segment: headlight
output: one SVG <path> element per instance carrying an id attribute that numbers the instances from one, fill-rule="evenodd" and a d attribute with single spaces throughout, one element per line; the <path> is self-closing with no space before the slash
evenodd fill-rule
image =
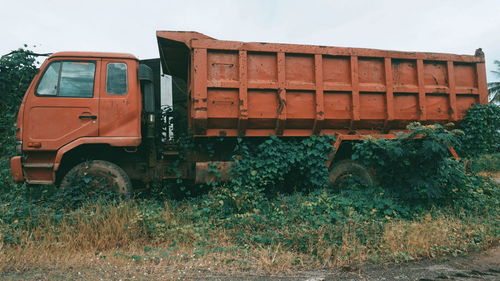
<path id="1" fill-rule="evenodd" d="M 23 154 L 22 153 L 22 141 L 16 141 L 16 153 L 19 155 Z"/>

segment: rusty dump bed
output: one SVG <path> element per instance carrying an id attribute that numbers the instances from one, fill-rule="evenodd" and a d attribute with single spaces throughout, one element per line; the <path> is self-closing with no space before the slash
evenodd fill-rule
<path id="1" fill-rule="evenodd" d="M 196 32 L 180 32 L 158 31 L 157 35 L 164 72 L 187 82 L 187 97 L 183 99 L 174 98 L 174 107 L 178 106 L 176 100 L 187 102 L 188 124 L 197 136 L 267 136 L 271 134 L 287 136 L 307 136 L 313 134 L 356 133 L 362 134 L 388 132 L 404 128 L 411 120 L 426 123 L 458 122 L 472 103 L 487 103 L 487 89 L 484 56 L 389 51 L 369 49 L 262 43 L 249 43 L 217 40 Z"/>

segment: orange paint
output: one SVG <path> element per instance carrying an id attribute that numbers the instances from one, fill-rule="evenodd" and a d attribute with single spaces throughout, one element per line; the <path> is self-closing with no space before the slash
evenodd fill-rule
<path id="1" fill-rule="evenodd" d="M 13 177 L 13 181 L 15 182 L 19 182 L 23 181 L 24 177 L 23 173 L 22 168 L 21 156 L 16 156 L 11 158 L 10 163 L 11 172 Z"/>
<path id="2" fill-rule="evenodd" d="M 158 31 L 157 35 L 163 62 L 167 73 L 179 76 L 185 75 L 190 84 L 190 125 L 197 136 L 265 136 L 272 134 L 287 136 L 307 136 L 313 134 L 330 134 L 347 130 L 379 133 L 402 129 L 409 123 L 416 120 L 428 123 L 460 121 L 466 109 L 473 103 L 486 103 L 484 71 L 484 58 L 474 56 L 431 53 L 405 52 L 366 49 L 266 43 L 252 43 L 217 40 L 195 32 Z M 191 62 L 180 67 L 178 58 L 172 56 L 186 49 L 191 55 Z"/>

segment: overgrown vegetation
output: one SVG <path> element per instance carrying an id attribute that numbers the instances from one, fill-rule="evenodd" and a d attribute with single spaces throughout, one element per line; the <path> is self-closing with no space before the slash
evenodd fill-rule
<path id="1" fill-rule="evenodd" d="M 328 175 L 328 170 L 324 163 L 328 160 L 329 152 L 331 149 L 334 138 L 329 136 L 312 136 L 308 138 L 299 140 L 284 140 L 274 136 L 270 136 L 269 139 L 256 146 L 245 143 L 240 139 L 240 144 L 236 151 L 235 164 L 232 170 L 232 178 L 231 185 L 235 186 L 265 188 L 277 188 L 281 190 L 289 189 L 296 190 L 311 190 L 325 186 Z"/>
<path id="2" fill-rule="evenodd" d="M 457 146 L 461 155 L 471 158 L 486 154 L 491 154 L 500 152 L 500 130 L 500 106 L 495 104 L 489 104 L 487 105 L 475 106 L 469 109 L 460 126 L 460 128 L 464 133 L 460 140 L 460 145 Z"/>
<path id="3" fill-rule="evenodd" d="M 83 178 L 72 189 L 61 191 L 52 186 L 32 187 L 11 183 L 7 157 L 14 153 L 13 124 L 16 107 L 29 80 L 24 78 L 34 74 L 35 65 L 30 52 L 21 50 L 16 56 L 3 57 L 0 61 L 2 83 L 11 83 L 21 76 L 23 82 L 16 88 L 2 87 L 2 146 L 0 168 L 0 272 L 40 265 L 119 262 L 123 261 L 181 268 L 189 266 L 206 269 L 231 270 L 257 269 L 274 271 L 292 268 L 328 267 L 367 261 L 404 261 L 447 254 L 457 255 L 486 248 L 499 240 L 499 185 L 476 173 L 488 169 L 498 171 L 498 121 L 500 117 L 498 107 L 490 105 L 473 107 L 459 130 L 451 131 L 440 125 L 411 124 L 408 132 L 393 140 L 368 139 L 355 146 L 354 158 L 374 168 L 379 176 L 379 185 L 364 188 L 355 183 L 340 191 L 329 188 L 326 183 L 328 171 L 324 164 L 333 139 L 329 136 L 287 140 L 272 137 L 257 146 L 243 141 L 238 144 L 232 182 L 212 185 L 203 187 L 211 191 L 200 196 L 175 200 L 168 197 L 178 184 L 157 184 L 153 189 L 159 193 L 141 194 L 130 200 L 119 200 L 112 195 L 85 190 L 87 180 Z M 462 163 L 450 157 L 448 145 L 456 146 L 474 161 L 470 172 L 466 173 Z M 19 76 L 9 76 L 8 71 L 18 72 Z M 16 67 L 4 66 L 18 63 Z"/>
<path id="4" fill-rule="evenodd" d="M 17 110 L 24 94 L 37 70 L 36 59 L 32 51 L 25 49 L 27 46 L 12 52 L 8 55 L 0 57 L 0 193 L 4 194 L 9 192 L 15 186 L 10 179 L 9 157 L 15 153 L 15 130 L 14 126 Z"/>
<path id="5" fill-rule="evenodd" d="M 438 124 L 423 126 L 418 123 L 413 123 L 407 127 L 411 132 L 399 135 L 396 140 L 380 139 L 370 139 L 355 145 L 353 157 L 369 167 L 373 167 L 381 184 L 393 194 L 413 204 L 422 200 L 438 200 L 445 201 L 450 198 L 454 198 L 459 193 L 465 192 L 467 188 L 464 183 L 466 175 L 460 162 L 452 158 L 449 150 L 449 146 L 458 146 L 459 138 L 463 132 L 456 130 L 450 131 Z"/>
<path id="6" fill-rule="evenodd" d="M 2 154 L 6 153 L 10 146 L 4 144 L 5 138 L 3 137 L 13 137 L 13 125 L 12 120 L 14 120 L 19 105 L 22 99 L 24 93 L 36 72 L 37 72 L 36 59 L 32 51 L 21 48 L 9 55 L 0 57 L 0 112 L 2 112 L 2 116 L 0 119 L 0 134 L 2 134 L 1 144 Z"/>

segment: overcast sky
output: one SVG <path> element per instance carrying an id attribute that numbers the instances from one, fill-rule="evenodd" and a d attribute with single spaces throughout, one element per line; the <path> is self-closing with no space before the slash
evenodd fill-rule
<path id="1" fill-rule="evenodd" d="M 0 0 L 0 54 L 4 54 L 25 44 L 36 45 L 35 52 L 52 52 L 68 50 L 124 52 L 132 53 L 141 59 L 158 57 L 155 30 L 189 30 L 198 31 L 218 39 L 245 41 L 293 43 L 415 51 L 426 51 L 465 54 L 474 54 L 475 48 L 482 47 L 486 55 L 489 81 L 500 80 L 489 72 L 493 69 L 493 60 L 500 60 L 500 0 L 335 0 L 329 1 L 299 0 L 257 0 L 253 1 L 233 0 L 179 1 L 89 0 L 74 1 L 70 0 Z"/>

